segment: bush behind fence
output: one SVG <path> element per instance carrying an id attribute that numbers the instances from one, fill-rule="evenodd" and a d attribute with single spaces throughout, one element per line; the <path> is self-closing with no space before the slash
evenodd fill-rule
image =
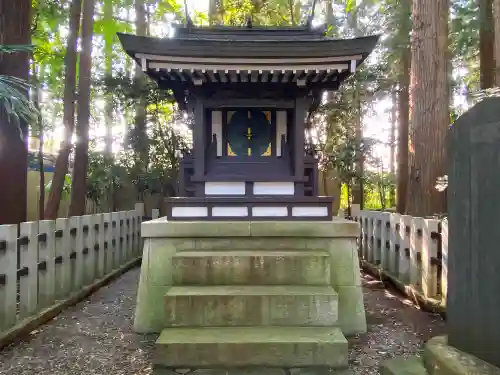
<path id="1" fill-rule="evenodd" d="M 57 219 L 22 223 L 19 227 L 15 225 L 0 225 L 0 335 L 22 324 L 27 319 L 52 306 L 58 301 L 66 299 L 114 271 L 130 261 L 139 257 L 142 252 L 140 229 L 145 207 L 139 203 L 134 210 Z"/>

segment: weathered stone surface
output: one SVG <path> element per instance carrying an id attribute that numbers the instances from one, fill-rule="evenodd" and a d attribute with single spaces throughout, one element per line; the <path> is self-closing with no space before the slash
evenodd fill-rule
<path id="1" fill-rule="evenodd" d="M 306 368 L 295 368 L 289 369 L 289 375 L 353 375 L 352 370 L 348 369 L 337 369 L 325 367 L 308 367 Z"/>
<path id="2" fill-rule="evenodd" d="M 333 238 L 352 237 L 359 236 L 360 228 L 358 223 L 351 221 L 334 217 L 333 221 L 308 221 L 298 222 L 292 221 L 288 222 L 284 221 L 259 221 L 251 222 L 250 230 L 251 236 L 262 237 L 306 237 Z"/>
<path id="3" fill-rule="evenodd" d="M 381 365 L 380 370 L 380 375 L 428 375 L 426 370 L 420 357 L 412 357 L 410 358 L 396 358 L 386 361 Z"/>
<path id="4" fill-rule="evenodd" d="M 152 375 L 177 375 L 179 374 L 169 369 L 160 367 L 155 367 L 154 369 L 153 367 Z"/>
<path id="5" fill-rule="evenodd" d="M 363 299 L 363 291 L 361 286 L 340 286 L 335 288 L 338 294 L 338 324 L 345 336 L 349 337 L 356 334 L 367 332 L 366 314 Z"/>
<path id="6" fill-rule="evenodd" d="M 166 326 L 333 326 L 337 321 L 337 294 L 330 286 L 186 286 L 170 288 L 165 296 L 166 318 Z"/>
<path id="7" fill-rule="evenodd" d="M 330 285 L 330 261 L 328 252 L 307 250 L 299 251 L 241 251 L 194 251 L 177 253 L 172 259 L 173 285 Z"/>
<path id="8" fill-rule="evenodd" d="M 433 338 L 426 343 L 424 353 L 424 363 L 429 375 L 468 375 L 472 374 L 483 375 L 500 375 L 500 368 L 494 366 L 472 355 L 468 354 L 448 345 L 447 338 L 442 336 Z M 491 348 L 491 350 L 498 352 L 498 348 Z"/>
<path id="9" fill-rule="evenodd" d="M 348 237 L 357 237 L 359 234 L 359 224 L 355 222 L 342 219 L 334 218 L 334 221 L 253 221 L 238 222 L 214 221 L 168 222 L 165 220 L 153 220 L 142 223 L 141 230 L 142 236 L 150 238 L 156 237 L 167 238 L 184 237 L 188 238 L 207 237 L 315 237 L 323 238 Z M 227 230 L 229 226 L 232 230 Z"/>
<path id="10" fill-rule="evenodd" d="M 230 368 L 208 369 L 203 369 L 195 370 L 192 374 L 199 375 L 287 375 L 287 372 L 283 369 L 278 368 L 260 367 L 254 367 L 250 368 Z"/>
<path id="11" fill-rule="evenodd" d="M 161 302 L 165 293 L 178 283 L 205 285 L 205 282 L 221 283 L 245 285 L 247 279 L 249 284 L 274 285 L 279 283 L 313 285 L 329 284 L 338 294 L 338 324 L 347 336 L 366 332 L 366 321 L 360 284 L 359 261 L 356 247 L 358 224 L 336 219 L 330 222 L 202 222 L 167 222 L 161 219 L 145 223 L 145 227 L 151 224 L 150 231 L 143 232 L 143 236 L 148 237 L 148 232 L 153 238 L 146 238 L 145 242 L 134 324 L 135 331 L 142 333 L 158 333 L 168 325 L 165 306 Z M 331 302 L 328 297 L 300 297 L 301 301 L 297 302 L 297 297 L 286 296 L 285 306 L 302 305 L 302 309 L 291 308 L 285 313 L 285 309 L 271 308 L 266 311 L 281 310 L 283 316 L 304 314 L 300 310 L 305 311 L 318 302 L 315 317 L 320 321 L 333 321 Z M 263 269 L 257 269 L 257 256 L 247 257 L 255 269 L 245 275 L 245 256 L 254 250 L 258 252 L 309 252 L 326 256 L 316 257 L 318 263 L 313 266 L 309 257 L 295 257 L 290 268 L 286 263 L 291 262 L 290 258 L 274 259 L 267 271 L 265 259 Z M 230 315 L 246 304 L 234 296 L 219 297 L 215 304 L 221 309 L 214 309 L 208 306 L 208 310 Z M 229 271 L 233 265 L 217 268 L 215 258 L 222 252 L 241 252 L 239 257 L 231 258 L 237 271 Z M 186 266 L 182 253 L 205 253 L 213 250 L 217 256 L 210 255 L 205 259 L 203 254 L 198 259 L 199 265 Z M 325 259 L 329 259 L 330 276 L 328 282 L 328 267 Z M 236 308 L 227 308 L 229 302 L 236 304 Z M 225 298 L 226 302 L 225 310 L 220 301 Z M 256 296 L 245 296 L 245 298 L 256 300 Z M 173 265 L 180 257 L 182 264 Z M 320 315 L 327 311 L 326 318 Z M 181 274 L 185 269 L 190 268 L 186 273 Z M 262 310 L 255 314 L 262 316 Z"/>
<path id="12" fill-rule="evenodd" d="M 205 250 L 218 251 L 229 250 L 233 251 L 238 250 L 259 250 L 263 251 L 288 250 L 319 249 L 324 248 L 323 243 L 319 243 L 315 238 L 305 238 L 275 237 L 269 237 L 265 238 L 259 237 L 229 237 L 223 238 L 208 237 L 204 238 L 194 238 L 194 250 L 207 251 Z"/>
<path id="13" fill-rule="evenodd" d="M 154 364 L 159 366 L 203 368 L 218 367 L 263 366 L 286 367 L 326 366 L 334 368 L 346 368 L 348 360 L 348 346 L 347 341 L 338 328 L 314 327 L 215 327 L 211 328 L 203 327 L 169 328 L 163 330 L 155 345 Z"/>
<path id="14" fill-rule="evenodd" d="M 206 237 L 243 237 L 250 236 L 250 222 L 244 221 L 239 222 L 213 221 L 200 221 L 180 222 L 161 220 L 153 220 L 151 221 L 143 222 L 141 226 L 141 233 L 143 237 L 154 238 L 154 237 L 167 238 L 175 238 L 183 237 L 187 238 Z"/>
<path id="15" fill-rule="evenodd" d="M 346 238 L 344 239 L 333 239 L 330 241 L 325 249 L 330 255 L 331 280 L 331 284 L 334 288 L 340 286 L 357 286 L 361 285 L 359 262 L 356 241 L 353 239 Z"/>

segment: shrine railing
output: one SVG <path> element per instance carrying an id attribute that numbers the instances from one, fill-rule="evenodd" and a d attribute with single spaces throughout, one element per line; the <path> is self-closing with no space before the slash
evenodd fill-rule
<path id="1" fill-rule="evenodd" d="M 28 333 L 37 326 L 54 317 L 66 307 L 77 302 L 101 286 L 109 280 L 138 262 L 142 254 L 142 243 L 140 233 L 142 219 L 149 219 L 144 216 L 144 204 L 137 203 L 134 210 L 90 215 L 22 223 L 19 227 L 15 225 L 0 225 L 0 348 L 6 345 L 19 336 Z M 158 210 L 153 210 L 151 218 L 157 218 L 159 214 Z"/>
<path id="2" fill-rule="evenodd" d="M 433 310 L 445 310 L 447 291 L 448 225 L 446 220 L 429 219 L 385 212 L 369 211 L 359 211 L 353 214 L 353 219 L 361 224 L 361 230 L 359 240 L 359 255 L 365 268 L 392 281 L 409 296 Z"/>

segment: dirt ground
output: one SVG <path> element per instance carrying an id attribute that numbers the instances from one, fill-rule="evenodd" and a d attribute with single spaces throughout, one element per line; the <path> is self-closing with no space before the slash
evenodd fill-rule
<path id="1" fill-rule="evenodd" d="M 132 325 L 139 268 L 132 270 L 111 284 L 98 291 L 87 300 L 71 307 L 52 321 L 36 330 L 25 340 L 0 351 L 0 374 L 19 375 L 65 375 L 82 374 L 105 375 L 144 375 L 151 374 L 150 356 L 156 335 L 136 335 L 132 330 Z M 380 282 L 368 275 L 363 275 L 363 280 L 368 326 L 368 333 L 350 340 L 350 368 L 356 374 L 377 374 L 380 361 L 396 356 L 409 356 L 418 353 L 425 341 L 434 336 L 443 334 L 445 330 L 444 323 L 440 317 L 420 311 L 409 302 L 391 290 L 385 290 Z"/>

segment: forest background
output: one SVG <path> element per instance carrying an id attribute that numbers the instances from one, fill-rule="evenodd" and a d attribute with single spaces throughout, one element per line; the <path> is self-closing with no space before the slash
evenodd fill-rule
<path id="1" fill-rule="evenodd" d="M 483 97 L 496 94 L 500 61 L 495 55 L 500 52 L 500 0 L 100 0 L 0 0 L 0 208 L 0 224 L 26 221 L 28 184 L 35 183 L 39 193 L 37 204 L 39 218 L 52 219 L 60 215 L 62 203 L 69 201 L 67 215 L 84 215 L 89 202 L 102 211 L 118 209 L 123 190 L 133 191 L 130 202 L 154 195 L 161 197 L 175 195 L 178 170 L 182 151 L 190 146 L 189 117 L 179 112 L 169 93 L 160 91 L 122 51 L 115 33 L 122 32 L 171 38 L 173 24 L 185 23 L 188 15 L 195 25 L 244 25 L 250 16 L 254 25 L 305 25 L 314 10 L 313 27 L 326 26 L 328 35 L 335 38 L 349 38 L 380 33 L 380 42 L 371 57 L 340 91 L 326 94 L 319 110 L 310 120 L 312 125 L 307 137 L 320 162 L 322 188 L 329 194 L 340 197 L 342 207 L 355 203 L 369 209 L 392 209 L 415 216 L 446 215 L 446 132 L 460 114 Z M 28 169 L 39 171 L 37 181 L 28 180 Z"/>

